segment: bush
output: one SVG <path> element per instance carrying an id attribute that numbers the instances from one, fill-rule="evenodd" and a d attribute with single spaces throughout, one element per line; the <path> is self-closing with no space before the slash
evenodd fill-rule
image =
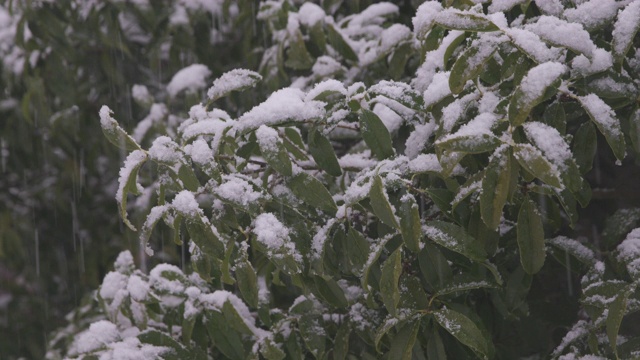
<path id="1" fill-rule="evenodd" d="M 150 111 L 131 134 L 125 131 L 107 105 L 98 111 L 103 132 L 112 143 L 129 152 L 120 173 L 117 197 L 120 215 L 131 230 L 139 229 L 141 246 L 149 256 L 170 246 L 158 244 L 166 230 L 190 257 L 179 267 L 162 263 L 147 274 L 136 269 L 130 252 L 122 252 L 93 299 L 70 316 L 73 321 L 51 340 L 48 357 L 119 358 L 126 356 L 173 358 L 417 358 L 531 358 L 637 357 L 640 340 L 635 315 L 640 306 L 640 232 L 638 208 L 619 209 L 603 224 L 587 206 L 593 195 L 589 174 L 596 159 L 597 167 L 616 163 L 632 170 L 640 152 L 638 94 L 640 83 L 639 3 L 595 0 L 564 5 L 558 1 L 500 1 L 474 5 L 468 1 L 425 2 L 416 9 L 411 24 L 392 23 L 410 10 L 381 2 L 358 11 L 333 2 L 302 3 L 283 1 L 263 1 L 255 17 L 267 24 L 271 44 L 264 47 L 259 72 L 237 69 L 226 72 L 209 86 L 203 81 L 211 72 L 205 65 L 192 64 L 175 73 L 165 88 L 167 98 L 149 95 L 140 87 L 133 96 Z M 271 92 L 264 101 L 237 94 L 262 82 L 263 89 L 275 89 L 292 77 L 291 86 Z M 176 102 L 185 106 L 207 88 L 205 102 L 191 106 L 186 116 Z M 128 218 L 128 212 L 147 215 L 143 222 Z M 143 196 L 146 201 L 127 202 L 130 194 Z M 603 229 L 585 237 L 595 224 Z"/>

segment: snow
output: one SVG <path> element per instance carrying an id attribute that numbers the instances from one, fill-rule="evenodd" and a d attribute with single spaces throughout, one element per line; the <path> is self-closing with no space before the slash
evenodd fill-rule
<path id="1" fill-rule="evenodd" d="M 419 155 L 426 146 L 430 137 L 436 129 L 436 125 L 434 121 L 423 124 L 416 125 L 414 131 L 410 134 L 405 143 L 405 154 L 408 158 L 412 159 Z"/>
<path id="2" fill-rule="evenodd" d="M 187 190 L 183 190 L 176 195 L 171 204 L 173 208 L 186 216 L 190 216 L 194 217 L 200 215 L 202 211 L 199 207 L 198 203 L 195 198 L 193 193 Z"/>
<path id="3" fill-rule="evenodd" d="M 584 76 L 589 75 L 607 70 L 613 66 L 613 58 L 611 54 L 607 51 L 598 47 L 595 51 L 594 49 L 592 60 L 583 55 L 579 55 L 575 57 L 571 63 L 572 69 L 579 74 Z"/>
<path id="4" fill-rule="evenodd" d="M 579 338 L 586 336 L 589 332 L 589 324 L 584 320 L 579 320 L 567 333 L 562 340 L 560 345 L 553 351 L 552 356 L 556 357 L 560 355 L 569 345 Z"/>
<path id="5" fill-rule="evenodd" d="M 114 299 L 119 291 L 126 288 L 128 283 L 128 276 L 125 275 L 118 272 L 114 272 L 112 271 L 107 274 L 103 280 L 102 284 L 99 291 L 100 297 L 106 300 L 110 300 Z"/>
<path id="6" fill-rule="evenodd" d="M 362 153 L 346 154 L 340 158 L 338 160 L 340 167 L 345 170 L 361 170 L 369 168 L 374 166 L 379 162 L 376 160 L 371 158 L 370 150 L 366 152 Z"/>
<path id="7" fill-rule="evenodd" d="M 303 122 L 321 118 L 325 115 L 324 103 L 319 101 L 304 101 L 305 95 L 300 89 L 285 88 L 275 92 L 265 101 L 244 114 L 239 118 L 237 124 L 233 127 L 241 133 L 255 129 L 263 125 L 275 125 L 290 121 Z"/>
<path id="8" fill-rule="evenodd" d="M 113 113 L 108 106 L 104 105 L 103 105 L 99 111 L 99 115 L 101 123 L 101 127 L 106 130 L 114 130 L 119 126 L 117 122 L 111 115 Z"/>
<path id="9" fill-rule="evenodd" d="M 183 91 L 195 92 L 206 87 L 206 78 L 210 76 L 211 72 L 205 65 L 199 64 L 193 64 L 180 70 L 175 74 L 169 83 L 166 88 L 170 96 L 174 97 Z"/>
<path id="10" fill-rule="evenodd" d="M 398 130 L 404 121 L 404 119 L 394 111 L 387 106 L 377 102 L 374 106 L 373 111 L 381 120 L 390 133 L 392 134 L 398 131 Z"/>
<path id="11" fill-rule="evenodd" d="M 100 320 L 91 324 L 88 330 L 80 334 L 70 349 L 70 353 L 75 354 L 80 354 L 89 352 L 100 349 L 108 344 L 119 340 L 120 336 L 116 325 L 106 320 Z"/>
<path id="12" fill-rule="evenodd" d="M 154 289 L 172 294 L 180 295 L 184 294 L 185 286 L 181 280 L 184 280 L 184 275 L 180 269 L 174 265 L 164 263 L 156 266 L 152 269 L 149 275 L 149 282 Z M 168 278 L 176 278 L 175 280 L 171 280 Z"/>
<path id="13" fill-rule="evenodd" d="M 494 114 L 490 113 L 482 113 L 477 116 L 466 124 L 460 127 L 460 128 L 456 133 L 445 136 L 439 139 L 436 144 L 440 143 L 445 142 L 451 139 L 467 136 L 492 135 L 491 128 L 497 123 L 497 118 Z"/>
<path id="14" fill-rule="evenodd" d="M 449 32 L 442 40 L 439 47 L 435 50 L 427 52 L 425 55 L 425 62 L 417 69 L 416 77 L 412 80 L 411 85 L 417 90 L 422 92 L 425 91 L 432 81 L 438 69 L 439 70 L 445 70 L 444 56 L 448 47 L 459 37 L 464 35 L 463 31 L 454 30 Z"/>
<path id="15" fill-rule="evenodd" d="M 588 248 L 576 240 L 568 238 L 564 236 L 559 236 L 549 240 L 550 243 L 555 245 L 563 249 L 572 251 L 572 253 L 576 254 L 579 259 L 583 261 L 588 261 L 595 266 L 596 261 L 595 254 L 592 250 Z"/>
<path id="16" fill-rule="evenodd" d="M 378 44 L 369 48 L 359 55 L 360 66 L 367 66 L 378 60 L 380 56 L 387 54 L 395 47 L 403 43 L 412 39 L 412 33 L 410 29 L 404 25 L 400 24 L 394 24 L 388 28 L 383 30 L 380 36 L 379 44 Z"/>
<path id="17" fill-rule="evenodd" d="M 253 229 L 252 231 L 256 236 L 257 241 L 265 246 L 270 256 L 278 257 L 280 253 L 284 250 L 287 255 L 291 255 L 296 262 L 302 262 L 302 258 L 295 248 L 295 243 L 290 238 L 289 229 L 285 226 L 271 213 L 262 213 L 256 217 L 253 223 Z"/>
<path id="18" fill-rule="evenodd" d="M 278 152 L 278 145 L 282 143 L 282 141 L 277 131 L 269 126 L 261 125 L 255 133 L 256 135 L 257 141 L 260 147 L 261 151 L 266 152 Z"/>
<path id="19" fill-rule="evenodd" d="M 528 104 L 533 102 L 543 96 L 548 87 L 561 76 L 566 71 L 566 67 L 560 63 L 552 62 L 547 62 L 533 67 L 522 80 L 519 88 L 523 95 L 518 102 Z"/>
<path id="20" fill-rule="evenodd" d="M 327 79 L 315 85 L 313 89 L 307 93 L 304 101 L 306 102 L 314 100 L 322 94 L 326 92 L 335 92 L 346 96 L 346 89 L 343 84 L 343 83 L 334 79 Z"/>
<path id="21" fill-rule="evenodd" d="M 434 75 L 431 83 L 423 93 L 424 105 L 427 108 L 435 104 L 451 94 L 451 91 L 449 85 L 449 80 L 450 72 L 448 71 L 446 72 L 439 72 Z"/>
<path id="22" fill-rule="evenodd" d="M 202 139 L 198 139 L 191 144 L 185 146 L 185 153 L 188 154 L 195 163 L 204 166 L 214 164 L 215 160 L 212 149 L 211 149 L 206 141 Z"/>
<path id="23" fill-rule="evenodd" d="M 138 84 L 134 84 L 132 87 L 132 96 L 136 102 L 144 104 L 153 102 L 153 98 L 148 89 L 145 85 Z"/>
<path id="24" fill-rule="evenodd" d="M 167 117 L 169 113 L 167 108 L 165 104 L 158 103 L 151 105 L 149 114 L 141 121 L 138 124 L 134 130 L 132 136 L 137 142 L 141 142 L 143 138 L 151 127 L 155 124 L 160 122 Z"/>
<path id="25" fill-rule="evenodd" d="M 546 41 L 554 45 L 566 47 L 577 51 L 591 58 L 596 47 L 590 37 L 588 32 L 583 28 L 581 24 L 574 23 L 570 23 L 552 16 L 542 15 L 537 22 L 526 26 L 525 29 L 532 31 Z"/>
<path id="26" fill-rule="evenodd" d="M 334 75 L 334 74 L 346 71 L 346 69 L 336 60 L 330 56 L 322 55 L 317 58 L 316 61 L 312 67 L 312 73 L 319 78 L 326 78 Z"/>
<path id="27" fill-rule="evenodd" d="M 150 291 L 150 285 L 140 277 L 136 275 L 130 276 L 126 287 L 132 299 L 136 301 L 141 302 L 146 300 Z"/>
<path id="28" fill-rule="evenodd" d="M 489 12 L 492 13 L 509 11 L 512 8 L 517 5 L 524 3 L 527 0 L 493 0 L 488 8 Z"/>
<path id="29" fill-rule="evenodd" d="M 133 170 L 137 167 L 147 159 L 147 155 L 141 150 L 133 150 L 127 157 L 122 168 L 121 168 L 119 172 L 118 187 L 115 197 L 119 204 L 121 203 L 123 198 L 126 194 L 124 193 L 124 189 L 128 181 L 132 174 Z"/>
<path id="30" fill-rule="evenodd" d="M 629 233 L 623 242 L 618 245 L 616 249 L 617 253 L 617 259 L 625 264 L 630 275 L 635 279 L 640 278 L 640 228 L 636 228 Z"/>
<path id="31" fill-rule="evenodd" d="M 546 15 L 551 15 L 559 17 L 563 14 L 564 7 L 560 0 L 535 0 L 535 3 L 542 13 Z"/>
<path id="32" fill-rule="evenodd" d="M 427 1 L 420 5 L 417 10 L 415 15 L 412 20 L 415 36 L 418 38 L 423 38 L 429 32 L 435 21 L 438 13 L 443 9 L 441 4 L 437 1 Z"/>
<path id="33" fill-rule="evenodd" d="M 225 73 L 220 77 L 214 81 L 212 86 L 207 93 L 208 98 L 214 100 L 219 98 L 227 94 L 232 91 L 246 88 L 254 86 L 256 82 L 261 81 L 262 76 L 253 71 L 244 69 L 235 69 Z M 209 76 L 207 75 L 203 77 Z"/>
<path id="34" fill-rule="evenodd" d="M 178 163 L 182 159 L 182 154 L 178 150 L 179 146 L 172 139 L 167 136 L 161 136 L 155 139 L 148 151 L 149 157 L 153 160 L 162 163 L 169 164 L 173 165 Z"/>
<path id="35" fill-rule="evenodd" d="M 554 51 L 548 48 L 546 44 L 541 40 L 539 36 L 532 32 L 524 29 L 513 28 L 502 29 L 515 45 L 539 64 L 556 59 L 559 55 L 557 51 Z"/>
<path id="36" fill-rule="evenodd" d="M 323 9 L 319 6 L 315 4 L 309 2 L 305 2 L 300 8 L 298 12 L 298 18 L 300 23 L 308 27 L 312 27 L 317 24 L 323 21 L 326 15 Z"/>
<path id="37" fill-rule="evenodd" d="M 224 175 L 222 183 L 213 189 L 214 194 L 227 201 L 244 206 L 248 206 L 255 203 L 259 200 L 263 198 L 262 194 L 259 192 L 254 190 L 250 183 L 243 179 L 229 175 Z"/>
<path id="38" fill-rule="evenodd" d="M 320 259 L 324 251 L 324 245 L 328 238 L 329 232 L 337 220 L 332 218 L 332 219 L 328 220 L 324 226 L 318 228 L 317 231 L 312 240 L 311 248 L 312 250 L 312 255 L 314 259 Z"/>
<path id="39" fill-rule="evenodd" d="M 199 295 L 199 299 L 205 308 L 217 311 L 221 311 L 225 303 L 227 302 L 232 305 L 244 323 L 252 332 L 256 338 L 260 339 L 269 335 L 270 333 L 255 326 L 255 321 L 250 312 L 246 304 L 234 294 L 224 290 L 218 290 L 212 293 Z"/>
<path id="40" fill-rule="evenodd" d="M 461 98 L 456 99 L 456 100 L 445 107 L 442 111 L 442 116 L 440 120 L 443 129 L 445 133 L 449 133 L 453 128 L 458 121 L 462 116 L 468 104 L 472 101 L 476 100 L 479 95 L 473 92 L 466 95 Z"/>
<path id="41" fill-rule="evenodd" d="M 134 271 L 135 267 L 134 260 L 132 255 L 130 251 L 126 250 L 121 252 L 118 256 L 114 264 L 114 267 L 116 271 L 122 274 L 128 274 Z"/>
<path id="42" fill-rule="evenodd" d="M 447 28 L 460 29 L 472 29 L 476 28 L 477 20 L 475 19 L 483 19 L 490 23 L 490 21 L 484 14 L 476 12 L 459 10 L 454 8 L 447 8 L 437 14 L 436 21 L 439 24 Z"/>
<path id="43" fill-rule="evenodd" d="M 593 30 L 605 24 L 615 18 L 618 11 L 618 3 L 614 0 L 590 0 L 579 5 L 575 8 L 569 8 L 564 11 L 564 16 L 569 22 L 580 23 L 588 30 Z M 640 15 L 636 20 L 640 18 Z"/>
<path id="44" fill-rule="evenodd" d="M 409 162 L 409 170 L 413 172 L 421 173 L 426 172 L 434 172 L 438 173 L 442 171 L 442 167 L 439 162 L 435 154 L 420 154 L 414 159 Z"/>
<path id="45" fill-rule="evenodd" d="M 616 20 L 612 34 L 613 38 L 612 44 L 614 53 L 616 54 L 623 55 L 628 45 L 632 42 L 636 32 L 640 26 L 640 1 L 633 1 L 622 10 L 618 15 L 618 19 Z"/>
<path id="46" fill-rule="evenodd" d="M 567 170 L 567 163 L 572 157 L 572 155 L 567 144 L 558 131 L 554 128 L 543 123 L 537 122 L 528 122 L 523 125 L 526 135 L 534 144 L 538 148 L 542 151 L 548 160 L 562 172 Z"/>

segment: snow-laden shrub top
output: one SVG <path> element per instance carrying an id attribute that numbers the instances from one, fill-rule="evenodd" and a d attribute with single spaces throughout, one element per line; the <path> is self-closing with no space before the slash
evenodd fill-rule
<path id="1" fill-rule="evenodd" d="M 499 341 L 510 332 L 510 321 L 527 318 L 534 311 L 526 302 L 533 275 L 542 276 L 555 256 L 565 265 L 570 261 L 584 274 L 582 304 L 588 317 L 577 322 L 552 354 L 538 349 L 538 355 L 570 359 L 585 355 L 635 356 L 629 339 L 618 334 L 623 316 L 639 308 L 637 231 L 631 232 L 605 264 L 591 246 L 569 237 L 578 219 L 578 207 L 588 205 L 592 191 L 584 176 L 591 168 L 598 138 L 618 162 L 639 154 L 638 130 L 639 53 L 639 1 L 564 1 L 454 1 L 452 6 L 429 0 L 418 7 L 410 26 L 393 22 L 400 9 L 392 3 L 376 3 L 356 14 L 334 16 L 335 7 L 285 1 L 262 1 L 257 17 L 268 25 L 273 43 L 264 49 L 260 73 L 240 68 L 221 75 L 206 92 L 207 98 L 171 123 L 155 128 L 169 110 L 158 103 L 150 107 L 150 114 L 129 137 L 106 105 L 99 111 L 104 133 L 115 145 L 132 150 L 121 169 L 117 194 L 121 216 L 131 229 L 139 228 L 141 245 L 150 256 L 159 248 L 155 227 L 170 227 L 177 245 L 187 242 L 194 274 L 186 275 L 173 265 L 159 265 L 148 275 L 132 270 L 109 272 L 97 296 L 109 320 L 95 323 L 78 338 L 69 355 L 113 353 L 125 341 L 137 351 L 156 351 L 157 356 L 248 358 L 332 358 L 384 356 L 391 358 L 485 358 L 531 356 Z M 224 98 L 263 82 L 278 84 L 285 68 L 296 72 L 290 87 L 280 88 L 245 111 L 225 107 Z M 204 80 L 211 71 L 195 63 L 174 74 L 166 89 L 171 98 L 183 91 L 205 91 Z M 139 195 L 152 192 L 149 209 L 127 204 L 128 194 Z M 135 227 L 127 212 L 147 213 L 146 220 Z M 112 329 L 100 338 L 91 335 L 99 327 Z M 84 338 L 105 343 L 100 349 Z M 147 99 L 147 92 L 137 87 L 139 97 Z M 153 139 L 148 147 L 140 139 Z"/>

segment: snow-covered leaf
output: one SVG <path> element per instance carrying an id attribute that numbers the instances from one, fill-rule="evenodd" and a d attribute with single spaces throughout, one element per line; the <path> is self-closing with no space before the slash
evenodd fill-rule
<path id="1" fill-rule="evenodd" d="M 329 192 L 323 184 L 315 178 L 307 173 L 301 172 L 291 178 L 288 182 L 289 187 L 295 196 L 302 200 L 310 206 L 315 207 L 327 213 L 334 214 L 337 209 L 335 202 Z"/>
<path id="2" fill-rule="evenodd" d="M 287 152 L 283 144 L 283 142 L 276 130 L 267 126 L 263 125 L 256 131 L 256 137 L 262 154 L 267 163 L 270 166 L 279 173 L 285 176 L 292 176 L 292 164 Z"/>
<path id="3" fill-rule="evenodd" d="M 134 231 L 136 230 L 132 223 L 128 220 L 127 213 L 127 197 L 130 192 L 137 195 L 141 194 L 141 187 L 138 183 L 138 171 L 144 164 L 148 158 L 147 154 L 141 150 L 135 150 L 129 154 L 123 166 L 120 171 L 118 181 L 119 185 L 116 194 L 116 199 L 119 205 L 120 215 L 127 226 Z"/>
<path id="4" fill-rule="evenodd" d="M 234 91 L 241 91 L 253 87 L 262 79 L 261 75 L 253 71 L 244 69 L 235 69 L 225 73 L 213 82 L 212 87 L 208 90 L 207 95 L 210 101 L 215 101 L 229 94 Z"/>
<path id="5" fill-rule="evenodd" d="M 473 42 L 458 58 L 451 69 L 451 73 L 449 79 L 449 85 L 452 93 L 457 94 L 463 90 L 465 85 L 469 80 L 473 80 L 478 77 L 482 71 L 485 64 L 493 55 L 500 43 L 493 38 L 482 38 Z"/>
<path id="6" fill-rule="evenodd" d="M 500 29 L 490 20 L 482 14 L 459 10 L 451 8 L 447 8 L 437 14 L 435 20 L 437 24 L 447 29 L 469 31 L 484 32 L 496 31 Z"/>
<path id="7" fill-rule="evenodd" d="M 626 148 L 624 138 L 621 127 L 620 122 L 617 118 L 614 112 L 604 101 L 594 94 L 590 94 L 585 96 L 577 97 L 578 100 L 589 116 L 596 125 L 598 129 L 605 137 L 614 154 L 618 160 L 624 160 L 626 153 Z"/>
<path id="8" fill-rule="evenodd" d="M 106 106 L 102 106 L 99 113 L 102 131 L 108 141 L 119 148 L 129 151 L 138 150 L 142 150 L 139 144 L 128 134 L 126 132 L 111 115 L 112 111 Z"/>
<path id="9" fill-rule="evenodd" d="M 640 8 L 640 2 L 636 1 L 631 1 L 618 15 L 617 21 L 615 22 L 612 34 L 612 53 L 618 62 L 622 62 L 630 48 L 636 35 L 640 29 Z"/>
<path id="10" fill-rule="evenodd" d="M 527 118 L 533 108 L 553 95 L 556 91 L 555 86 L 557 86 L 559 80 L 566 70 L 565 66 L 556 62 L 548 62 L 536 66 L 529 70 L 512 96 L 509 105 L 509 120 L 513 126 L 521 125 Z"/>
<path id="11" fill-rule="evenodd" d="M 562 186 L 560 175 L 557 168 L 545 158 L 539 150 L 530 144 L 516 144 L 513 148 L 513 156 L 517 159 L 519 164 L 531 174 L 546 183 L 557 188 L 561 188 Z"/>

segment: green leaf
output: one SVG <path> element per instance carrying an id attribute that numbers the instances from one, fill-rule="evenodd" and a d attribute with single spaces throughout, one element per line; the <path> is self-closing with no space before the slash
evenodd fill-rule
<path id="1" fill-rule="evenodd" d="M 593 94 L 581 97 L 577 97 L 578 100 L 598 129 L 605 137 L 614 154 L 618 160 L 623 160 L 625 156 L 625 145 L 624 136 L 621 129 L 620 123 L 612 109 L 601 99 L 597 96 Z"/>
<path id="2" fill-rule="evenodd" d="M 640 22 L 636 20 L 640 11 L 640 5 L 634 2 L 630 2 L 621 12 L 618 13 L 618 17 L 613 29 L 611 45 L 612 49 L 612 53 L 617 62 L 622 64 L 624 59 L 632 44 L 637 33 L 640 29 Z"/>
<path id="3" fill-rule="evenodd" d="M 328 40 L 332 47 L 345 59 L 354 62 L 358 62 L 358 56 L 351 47 L 345 40 L 340 33 L 336 30 L 332 24 L 327 24 L 326 28 L 327 32 Z"/>
<path id="4" fill-rule="evenodd" d="M 252 321 L 252 319 L 244 319 L 239 313 L 231 301 L 227 299 L 223 304 L 221 309 L 225 319 L 229 326 L 237 331 L 242 334 L 247 335 L 253 335 L 253 331 L 247 324 L 244 320 L 248 320 Z"/>
<path id="5" fill-rule="evenodd" d="M 137 336 L 141 343 L 146 344 L 162 347 L 167 347 L 171 349 L 171 352 L 162 354 L 163 359 L 175 359 L 177 360 L 188 356 L 189 355 L 186 349 L 180 343 L 175 340 L 170 336 L 166 334 L 156 330 L 148 330 L 141 333 Z"/>
<path id="6" fill-rule="evenodd" d="M 111 115 L 113 113 L 107 106 L 103 106 L 100 111 L 101 126 L 103 134 L 104 134 L 108 141 L 119 148 L 127 151 L 142 150 L 139 144 L 129 135 L 126 132 Z"/>
<path id="7" fill-rule="evenodd" d="M 387 194 L 381 179 L 379 175 L 376 175 L 373 179 L 371 187 L 369 192 L 370 202 L 373 211 L 384 224 L 393 228 L 399 228 L 399 226 L 394 210 L 389 202 Z"/>
<path id="8" fill-rule="evenodd" d="M 283 360 L 286 356 L 285 352 L 281 348 L 277 346 L 271 338 L 265 337 L 260 348 L 260 353 L 265 359 L 270 360 Z"/>
<path id="9" fill-rule="evenodd" d="M 424 247 L 418 256 L 419 265 L 422 275 L 429 285 L 435 290 L 443 288 L 450 282 L 453 277 L 453 272 L 446 258 L 445 258 L 437 247 L 429 243 L 425 243 Z"/>
<path id="10" fill-rule="evenodd" d="M 580 170 L 580 173 L 584 175 L 592 168 L 594 158 L 597 151 L 597 136 L 595 127 L 591 122 L 581 124 L 573 138 L 572 145 L 572 150 L 576 163 Z"/>
<path id="11" fill-rule="evenodd" d="M 314 60 L 308 51 L 305 45 L 301 32 L 298 29 L 293 36 L 289 37 L 289 47 L 287 50 L 287 59 L 285 62 L 285 66 L 289 67 L 295 70 L 304 70 L 309 69 L 314 65 Z"/>
<path id="12" fill-rule="evenodd" d="M 608 304 L 608 312 L 606 322 L 606 331 L 610 344 L 614 351 L 617 359 L 618 357 L 617 341 L 619 329 L 627 308 L 627 299 L 630 293 L 631 292 L 626 289 L 619 293 L 612 302 Z"/>
<path id="13" fill-rule="evenodd" d="M 572 239 L 562 236 L 558 236 L 554 238 L 547 240 L 548 243 L 561 250 L 570 254 L 584 264 L 588 266 L 594 266 L 596 263 L 595 253 L 590 249 L 576 240 Z"/>
<path id="14" fill-rule="evenodd" d="M 420 328 L 420 317 L 417 320 L 411 321 L 403 326 L 397 334 L 396 333 L 391 342 L 391 348 L 388 354 L 388 359 L 393 359 L 412 360 L 412 351 L 417 337 L 418 331 Z"/>
<path id="15" fill-rule="evenodd" d="M 546 255 L 544 241 L 544 232 L 542 219 L 534 202 L 527 196 L 526 196 L 518 214 L 517 231 L 517 239 L 520 255 L 520 259 L 523 269 L 529 274 L 534 274 L 538 272 L 544 264 Z"/>
<path id="16" fill-rule="evenodd" d="M 244 69 L 234 69 L 225 73 L 217 79 L 213 81 L 213 86 L 209 89 L 207 94 L 210 102 L 216 101 L 218 99 L 226 96 L 235 91 L 240 91 L 254 87 L 258 82 L 262 80 L 262 76 L 256 72 Z"/>
<path id="17" fill-rule="evenodd" d="M 330 141 L 320 132 L 314 128 L 309 132 L 308 139 L 309 151 L 315 161 L 322 170 L 335 177 L 342 175 L 342 170 L 339 164 L 333 147 Z"/>
<path id="18" fill-rule="evenodd" d="M 485 63 L 492 57 L 498 46 L 498 43 L 494 41 L 488 42 L 475 41 L 460 55 L 452 67 L 449 79 L 449 86 L 452 93 L 459 94 L 463 89 L 467 81 L 477 78 L 482 71 Z"/>
<path id="19" fill-rule="evenodd" d="M 317 322 L 319 321 L 308 315 L 302 315 L 298 321 L 298 326 L 300 333 L 307 348 L 316 359 L 323 359 L 325 350 L 326 334 L 322 326 Z"/>
<path id="20" fill-rule="evenodd" d="M 561 102 L 555 101 L 550 105 L 546 108 L 543 114 L 543 122 L 548 125 L 554 128 L 563 136 L 566 132 L 566 126 L 567 122 L 564 107 Z"/>
<path id="21" fill-rule="evenodd" d="M 365 142 L 378 159 L 382 160 L 394 156 L 394 151 L 390 134 L 388 130 L 380 118 L 373 112 L 369 110 L 362 109 L 359 117 L 360 131 Z"/>
<path id="22" fill-rule="evenodd" d="M 640 157 L 640 108 L 636 108 L 631 114 L 629 122 L 629 135 L 631 142 L 632 147 L 636 154 L 636 155 Z"/>
<path id="23" fill-rule="evenodd" d="M 388 311 L 392 316 L 396 316 L 396 308 L 400 299 L 400 296 L 398 286 L 400 275 L 402 271 L 402 257 L 401 248 L 396 249 L 384 263 L 382 269 L 382 273 L 380 281 L 380 290 L 384 304 Z"/>
<path id="24" fill-rule="evenodd" d="M 407 194 L 401 198 L 400 215 L 400 229 L 406 247 L 416 253 L 420 251 L 420 242 L 422 235 L 420 217 L 418 206 L 413 196 Z"/>
<path id="25" fill-rule="evenodd" d="M 337 331 L 334 339 L 333 352 L 333 359 L 338 360 L 345 360 L 349 352 L 349 339 L 351 331 L 350 323 L 345 321 L 340 326 Z"/>
<path id="26" fill-rule="evenodd" d="M 455 9 L 451 8 L 448 8 L 438 14 L 436 18 L 436 23 L 445 28 L 452 30 L 472 31 L 479 32 L 486 32 L 497 31 L 500 29 L 496 25 L 487 18 L 479 14 L 473 14 Z"/>
<path id="27" fill-rule="evenodd" d="M 147 154 L 141 150 L 135 150 L 129 154 L 122 169 L 120 170 L 119 187 L 116 198 L 119 204 L 120 214 L 124 222 L 131 230 L 136 231 L 136 229 L 128 219 L 127 212 L 127 194 L 132 193 L 137 195 L 141 193 L 138 188 L 138 171 L 147 160 L 148 158 Z"/>
<path id="28" fill-rule="evenodd" d="M 201 185 L 191 165 L 190 164 L 182 163 L 178 171 L 177 175 L 184 187 L 186 189 L 195 193 Z"/>
<path id="29" fill-rule="evenodd" d="M 458 253 L 472 260 L 481 262 L 485 260 L 487 255 L 482 244 L 469 235 L 463 228 L 452 223 L 435 220 L 427 222 L 423 227 L 423 231 L 427 237 L 439 245 Z"/>
<path id="30" fill-rule="evenodd" d="M 329 214 L 335 214 L 337 207 L 330 193 L 322 183 L 314 177 L 304 172 L 300 172 L 289 180 L 288 185 L 294 195 L 310 206 L 315 207 Z"/>
<path id="31" fill-rule="evenodd" d="M 515 144 L 513 147 L 513 154 L 519 164 L 531 174 L 547 184 L 557 188 L 562 188 L 562 184 L 558 170 L 551 162 L 546 159 L 540 150 L 529 144 Z"/>
<path id="32" fill-rule="evenodd" d="M 235 265 L 235 274 L 239 289 L 242 296 L 249 306 L 253 308 L 258 308 L 258 292 L 257 275 L 250 262 L 244 259 Z"/>
<path id="33" fill-rule="evenodd" d="M 335 280 L 330 277 L 325 277 L 316 275 L 314 277 L 314 281 L 320 297 L 333 306 L 337 308 L 345 308 L 348 306 L 348 302 L 341 287 L 337 283 Z"/>
<path id="34" fill-rule="evenodd" d="M 223 259 L 225 255 L 224 246 L 222 243 L 214 233 L 210 224 L 204 222 L 201 216 L 197 215 L 193 216 L 189 216 L 189 214 L 183 214 L 185 217 L 185 223 L 190 237 L 193 242 L 206 254 L 213 257 L 215 259 Z"/>
<path id="35" fill-rule="evenodd" d="M 207 311 L 206 314 L 207 320 L 205 323 L 210 338 L 214 346 L 228 358 L 236 360 L 244 360 L 246 356 L 241 336 L 230 327 L 224 316 L 221 312 L 213 311 Z"/>
<path id="36" fill-rule="evenodd" d="M 549 62 L 538 65 L 530 69 L 519 85 L 513 93 L 509 104 L 508 113 L 510 123 L 515 127 L 524 123 L 532 109 L 537 105 L 548 99 L 555 94 L 559 82 L 565 70 L 565 66 L 558 63 Z"/>
<path id="37" fill-rule="evenodd" d="M 429 338 L 427 345 L 427 360 L 446 360 L 447 358 L 443 342 L 436 327 L 434 327 L 433 331 L 430 333 Z"/>
<path id="38" fill-rule="evenodd" d="M 501 220 L 503 208 L 507 200 L 509 193 L 511 165 L 511 156 L 506 147 L 497 149 L 493 154 L 485 171 L 485 175 L 482 181 L 482 191 L 480 195 L 480 207 L 482 219 L 490 230 L 496 229 L 499 225 Z"/>
<path id="39" fill-rule="evenodd" d="M 480 329 L 471 319 L 460 313 L 444 307 L 443 308 L 433 313 L 435 319 L 438 324 L 446 330 L 459 341 L 466 346 L 470 348 L 483 359 L 489 359 L 490 346 Z"/>
<path id="40" fill-rule="evenodd" d="M 352 273 L 359 276 L 362 273 L 370 252 L 370 247 L 369 243 L 360 232 L 351 227 L 350 227 L 347 233 L 346 241 L 346 245 L 345 247 Z"/>
<path id="41" fill-rule="evenodd" d="M 392 79 L 398 79 L 404 74 L 405 66 L 408 60 L 414 51 L 411 43 L 404 43 L 396 48 L 391 55 L 389 62 L 389 74 Z"/>
<path id="42" fill-rule="evenodd" d="M 256 132 L 258 143 L 262 154 L 269 166 L 270 166 L 279 173 L 285 176 L 292 176 L 292 164 L 281 138 L 276 130 L 266 126 L 261 126 Z"/>

